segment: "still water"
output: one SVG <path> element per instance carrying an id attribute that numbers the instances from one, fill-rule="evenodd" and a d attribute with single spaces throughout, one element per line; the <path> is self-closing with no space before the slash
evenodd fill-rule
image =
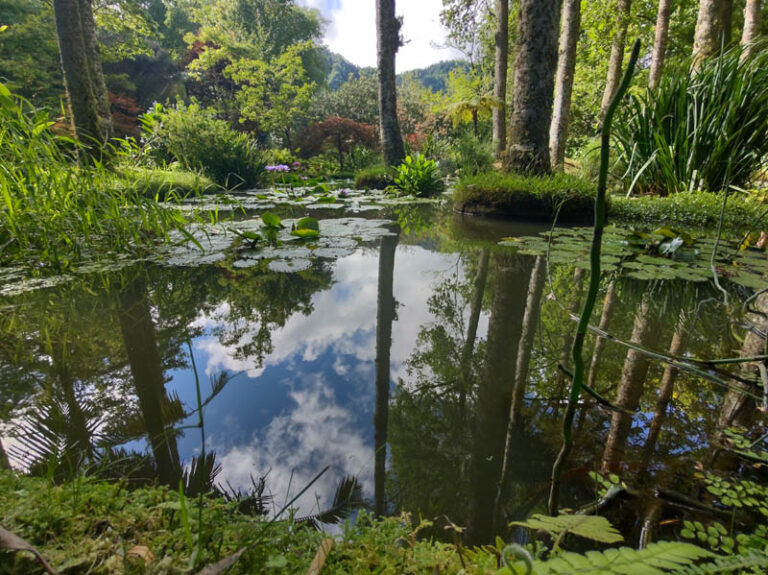
<path id="1" fill-rule="evenodd" d="M 57 285 L 0 296 L 0 411 L 3 447 L 16 467 L 61 478 L 79 471 L 176 485 L 202 453 L 200 404 L 209 466 L 201 473 L 225 492 L 247 491 L 262 478 L 273 511 L 302 490 L 326 465 L 331 467 L 295 504 L 304 515 L 329 507 L 340 479 L 356 476 L 370 509 L 391 514 L 403 510 L 469 527 L 471 540 L 487 541 L 508 522 L 545 509 L 552 465 L 560 443 L 560 424 L 568 387 L 569 351 L 587 277 L 570 253 L 541 256 L 497 244 L 503 238 L 538 235 L 546 226 L 461 218 L 440 207 L 413 209 L 406 221 L 399 209 L 357 214 L 322 211 L 320 243 L 291 244 L 288 252 L 221 242 L 214 256 L 171 257 L 76 275 Z M 564 480 L 563 505 L 574 508 L 597 500 L 590 472 L 617 473 L 630 487 L 620 500 L 605 505 L 627 535 L 638 536 L 652 491 L 667 513 L 698 494 L 694 471 L 717 463 L 712 441 L 716 429 L 750 420 L 756 405 L 693 373 L 679 372 L 616 343 L 589 336 L 585 352 L 591 387 L 631 412 L 618 414 L 590 399 L 583 401 L 576 418 L 576 445 Z M 656 350 L 703 358 L 738 356 L 744 344 L 743 317 L 732 314 L 715 282 L 625 278 L 619 269 L 605 276 L 593 322 L 614 336 Z M 750 293 L 742 286 L 725 287 L 735 297 Z"/>

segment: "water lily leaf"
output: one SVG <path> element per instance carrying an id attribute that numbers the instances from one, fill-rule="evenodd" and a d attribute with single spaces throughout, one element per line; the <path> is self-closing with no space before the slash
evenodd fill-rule
<path id="1" fill-rule="evenodd" d="M 303 238 L 315 238 L 319 236 L 319 231 L 312 229 L 297 229 L 292 231 L 291 230 L 291 235 L 296 237 Z"/>
<path id="2" fill-rule="evenodd" d="M 311 264 L 310 260 L 301 258 L 294 259 L 279 259 L 269 262 L 268 267 L 270 271 L 281 273 L 292 273 L 304 271 L 310 268 Z"/>
<path id="3" fill-rule="evenodd" d="M 261 215 L 261 219 L 265 226 L 272 228 L 277 228 L 281 229 L 285 227 L 281 224 L 281 218 L 267 211 Z"/>
<path id="4" fill-rule="evenodd" d="M 305 217 L 296 222 L 296 230 L 310 230 L 319 231 L 319 223 L 317 219 L 310 217 Z"/>

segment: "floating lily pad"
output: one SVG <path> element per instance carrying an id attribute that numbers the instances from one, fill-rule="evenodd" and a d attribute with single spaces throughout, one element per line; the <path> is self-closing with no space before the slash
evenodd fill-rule
<path id="1" fill-rule="evenodd" d="M 311 260 L 300 258 L 294 259 L 279 259 L 269 262 L 268 267 L 271 271 L 281 273 L 292 273 L 304 271 L 311 267 Z"/>

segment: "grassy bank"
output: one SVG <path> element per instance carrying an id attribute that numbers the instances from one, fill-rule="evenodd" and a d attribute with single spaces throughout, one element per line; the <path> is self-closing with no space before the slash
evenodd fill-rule
<path id="1" fill-rule="evenodd" d="M 146 197 L 164 199 L 168 194 L 172 193 L 181 198 L 197 194 L 212 193 L 222 189 L 209 178 L 201 174 L 184 170 L 166 170 L 158 168 L 126 167 L 118 169 L 118 174 L 128 185 L 142 191 Z"/>
<path id="2" fill-rule="evenodd" d="M 587 181 L 564 173 L 545 177 L 538 177 L 490 172 L 462 179 L 454 188 L 454 209 L 460 212 L 474 214 L 549 221 L 553 220 L 559 208 L 558 221 L 564 223 L 590 223 L 594 217 L 594 185 Z"/>

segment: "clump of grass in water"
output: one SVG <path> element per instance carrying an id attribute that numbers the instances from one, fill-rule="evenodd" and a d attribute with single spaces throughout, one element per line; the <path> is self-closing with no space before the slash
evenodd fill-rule
<path id="1" fill-rule="evenodd" d="M 34 260 L 52 266 L 59 271 L 65 270 L 78 260 L 111 257 L 118 253 L 139 254 L 160 239 L 168 239 L 170 231 L 176 229 L 189 237 L 185 230 L 187 222 L 181 214 L 146 197 L 140 186 L 117 185 L 114 176 L 101 162 L 95 160 L 89 165 L 78 164 L 77 155 L 80 145 L 70 138 L 55 134 L 51 129 L 53 123 L 45 112 L 35 110 L 29 102 L 11 93 L 4 85 L 0 84 L 0 216 L 0 264 L 15 260 Z"/>

